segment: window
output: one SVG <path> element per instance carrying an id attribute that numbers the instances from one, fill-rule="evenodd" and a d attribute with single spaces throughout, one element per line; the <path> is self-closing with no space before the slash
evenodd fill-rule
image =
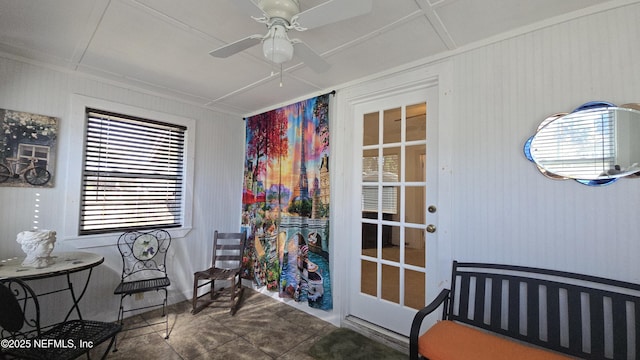
<path id="1" fill-rule="evenodd" d="M 87 108 L 85 112 L 86 120 L 85 145 L 82 173 L 79 231 L 79 235 L 99 234 L 134 229 L 168 228 L 184 226 L 183 209 L 185 138 L 187 127 L 163 122 Z"/>
<path id="2" fill-rule="evenodd" d="M 29 144 L 18 144 L 18 151 L 19 163 L 25 166 L 29 164 L 31 159 L 34 158 L 37 160 L 37 165 L 41 167 L 47 168 L 49 163 L 50 151 L 50 147 L 46 146 L 35 145 Z M 20 169 L 16 169 L 19 171 Z"/>

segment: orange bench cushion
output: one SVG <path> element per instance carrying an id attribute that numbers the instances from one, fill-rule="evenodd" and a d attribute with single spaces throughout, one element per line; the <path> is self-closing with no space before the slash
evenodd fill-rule
<path id="1" fill-rule="evenodd" d="M 418 343 L 419 353 L 431 360 L 466 360 L 470 359 L 479 360 L 489 359 L 494 360 L 535 360 L 539 359 L 550 360 L 565 360 L 571 358 L 541 349 L 528 346 L 475 329 L 451 321 L 445 320 L 437 323 L 421 336 Z"/>

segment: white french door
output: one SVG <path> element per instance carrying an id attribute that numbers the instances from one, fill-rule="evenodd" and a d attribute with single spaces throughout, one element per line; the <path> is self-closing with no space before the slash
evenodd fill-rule
<path id="1" fill-rule="evenodd" d="M 437 288 L 435 272 L 437 260 L 437 233 L 438 201 L 437 136 L 438 92 L 437 85 L 360 103 L 354 106 L 355 119 L 361 126 L 353 147 L 362 158 L 361 178 L 353 182 L 355 190 L 361 195 L 361 205 L 359 211 L 351 217 L 358 220 L 353 225 L 360 229 L 360 237 L 353 240 L 350 248 L 349 311 L 350 315 L 403 335 L 408 336 L 412 319 L 418 309 L 423 308 L 428 298 L 432 299 Z"/>

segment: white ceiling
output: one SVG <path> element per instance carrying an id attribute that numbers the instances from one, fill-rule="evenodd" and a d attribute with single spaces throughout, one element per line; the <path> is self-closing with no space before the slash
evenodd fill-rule
<path id="1" fill-rule="evenodd" d="M 133 87 L 150 91 L 221 111 L 245 115 L 309 94 L 314 94 L 374 74 L 451 52 L 505 33 L 511 33 L 556 19 L 567 19 L 620 1 L 586 0 L 373 0 L 373 10 L 369 14 L 291 35 L 304 41 L 332 65 L 327 72 L 318 74 L 294 58 L 284 66 L 283 86 L 279 87 L 280 77 L 271 73 L 280 69 L 263 59 L 260 45 L 225 59 L 215 58 L 208 54 L 211 50 L 253 34 L 266 34 L 266 27 L 252 19 L 232 2 L 241 0 L 0 0 L 0 55 L 44 63 L 77 72 L 100 76 Z M 301 11 L 327 0 L 300 0 Z"/>

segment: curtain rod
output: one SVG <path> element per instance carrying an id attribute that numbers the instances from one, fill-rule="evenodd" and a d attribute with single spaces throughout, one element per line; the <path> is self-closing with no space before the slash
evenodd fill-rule
<path id="1" fill-rule="evenodd" d="M 329 92 L 323 94 L 317 95 L 315 97 L 327 95 L 333 95 L 335 98 L 336 92 L 336 90 L 333 90 Z M 243 121 L 246 121 L 247 117 L 243 117 Z"/>

